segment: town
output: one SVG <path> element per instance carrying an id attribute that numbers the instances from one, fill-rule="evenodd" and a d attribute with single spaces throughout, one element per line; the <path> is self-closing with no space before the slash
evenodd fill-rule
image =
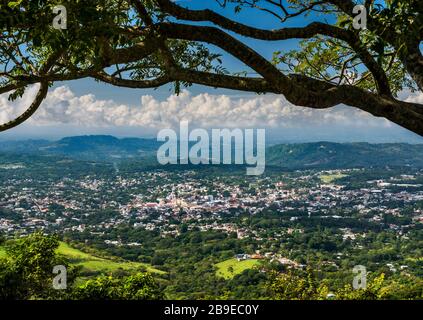
<path id="1" fill-rule="evenodd" d="M 240 174 L 216 173 L 207 176 L 196 170 L 190 169 L 177 171 L 160 169 L 127 173 L 117 170 L 112 174 L 67 175 L 37 180 L 12 173 L 26 168 L 24 164 L 12 163 L 0 167 L 5 172 L 11 174 L 8 179 L 1 181 L 0 207 L 3 213 L 0 219 L 0 232 L 11 235 L 24 235 L 35 230 L 93 238 L 108 248 L 144 248 L 146 244 L 136 239 L 124 240 L 125 236 L 111 232 L 120 226 L 153 233 L 162 238 L 175 239 L 185 232 L 215 232 L 240 241 L 246 241 L 252 246 L 249 251 L 234 252 L 233 257 L 240 261 L 253 259 L 277 262 L 289 268 L 305 268 L 309 262 L 298 253 L 285 248 L 280 244 L 286 244 L 297 235 L 309 233 L 311 224 L 330 227 L 335 238 L 348 244 L 355 250 L 366 250 L 362 245 L 369 233 L 379 230 L 386 230 L 400 238 L 407 239 L 410 233 L 423 223 L 423 171 L 417 171 L 412 174 L 406 170 L 386 170 L 383 178 L 373 179 L 370 169 L 310 170 L 271 173 L 263 176 L 251 177 Z M 336 269 L 340 268 L 343 255 L 330 241 L 325 250 L 334 252 L 321 263 Z M 409 268 L 405 261 L 386 261 L 385 266 L 392 272 Z M 268 223 L 270 215 L 273 225 Z"/>

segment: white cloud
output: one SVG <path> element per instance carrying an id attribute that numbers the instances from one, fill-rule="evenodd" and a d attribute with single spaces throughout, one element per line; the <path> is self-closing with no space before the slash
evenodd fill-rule
<path id="1" fill-rule="evenodd" d="M 423 104 L 423 92 L 415 92 L 413 93 L 409 93 L 408 97 L 405 100 L 405 101 L 414 103 L 418 103 Z"/>
<path id="2" fill-rule="evenodd" d="M 180 95 L 170 95 L 166 100 L 160 101 L 150 95 L 141 96 L 140 104 L 131 106 L 118 103 L 114 101 L 97 99 L 93 94 L 77 96 L 68 87 L 62 86 L 51 90 L 40 108 L 28 122 L 32 125 L 40 126 L 66 124 L 87 127 L 118 127 L 127 126 L 160 129 L 166 127 L 178 128 L 180 120 L 188 120 L 197 127 L 208 128 L 239 127 L 300 128 L 305 126 L 330 125 L 345 126 L 353 128 L 386 127 L 390 125 L 388 121 L 380 118 L 376 118 L 367 113 L 350 107 L 340 106 L 326 110 L 316 110 L 294 106 L 287 102 L 282 96 L 270 95 L 264 95 L 240 98 L 223 95 L 215 95 L 207 93 L 193 95 L 187 91 L 183 91 Z M 13 102 L 7 101 L 7 95 L 0 95 L 0 122 L 5 122 L 23 112 L 31 102 L 31 98 L 36 94 L 37 86 L 30 88 L 23 98 Z"/>

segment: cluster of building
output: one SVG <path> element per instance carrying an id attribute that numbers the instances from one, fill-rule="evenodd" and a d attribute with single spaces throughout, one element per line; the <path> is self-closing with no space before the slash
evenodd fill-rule
<path id="1" fill-rule="evenodd" d="M 423 209 L 413 205 L 423 200 L 423 189 L 420 183 L 423 173 L 418 171 L 415 175 L 405 175 L 393 176 L 388 179 L 363 181 L 361 186 L 352 188 L 341 179 L 355 174 L 357 170 L 338 170 L 336 171 L 311 171 L 284 173 L 272 176 L 246 177 L 215 176 L 208 178 L 198 177 L 194 171 L 173 172 L 161 171 L 140 172 L 134 177 L 113 176 L 109 178 L 94 176 L 87 176 L 80 178 L 65 178 L 58 181 L 31 181 L 17 177 L 1 182 L 0 209 L 3 213 L 0 217 L 0 230 L 9 233 L 25 233 L 37 229 L 54 229 L 62 231 L 89 232 L 94 233 L 105 232 L 122 223 L 132 223 L 133 227 L 159 232 L 163 237 L 176 236 L 180 233 L 180 224 L 186 224 L 188 229 L 197 228 L 202 231 L 213 230 L 235 235 L 240 239 L 249 237 L 258 240 L 265 236 L 265 231 L 235 222 L 227 221 L 227 217 L 243 215 L 256 215 L 268 209 L 288 217 L 291 222 L 308 217 L 343 219 L 353 215 L 368 216 L 369 221 L 382 222 L 384 215 L 400 217 L 406 214 L 412 216 L 412 223 L 423 223 Z M 357 237 L 351 230 L 340 229 L 343 238 L 353 240 Z M 276 239 L 293 231 L 291 227 L 270 236 Z M 401 231 L 401 227 L 392 223 L 391 228 Z M 404 208 L 411 206 L 412 210 L 404 213 Z"/>

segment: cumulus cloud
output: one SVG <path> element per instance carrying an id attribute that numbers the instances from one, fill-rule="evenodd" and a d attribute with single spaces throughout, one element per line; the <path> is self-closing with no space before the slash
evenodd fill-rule
<path id="1" fill-rule="evenodd" d="M 423 104 L 423 92 L 415 92 L 413 93 L 408 93 L 408 97 L 406 97 L 405 101 L 414 103 L 418 103 Z"/>
<path id="2" fill-rule="evenodd" d="M 67 124 L 88 127 L 121 127 L 125 126 L 155 129 L 168 128 L 178 128 L 180 120 L 188 120 L 191 124 L 204 128 L 213 128 L 234 127 L 300 128 L 305 126 L 328 125 L 346 126 L 355 128 L 366 127 L 390 127 L 390 122 L 384 119 L 376 118 L 365 112 L 350 107 L 340 106 L 326 110 L 316 110 L 294 106 L 285 100 L 283 96 L 271 95 L 266 95 L 246 97 L 235 97 L 205 93 L 194 95 L 185 90 L 179 95 L 170 95 L 166 100 L 159 100 L 150 95 L 142 95 L 139 105 L 131 105 L 121 104 L 111 100 L 102 100 L 97 98 L 92 94 L 80 96 L 75 95 L 69 87 L 63 86 L 51 90 L 40 108 L 28 122 L 32 125 L 41 126 Z M 0 95 L 0 122 L 4 123 L 23 112 L 30 103 L 37 91 L 37 87 L 33 86 L 27 92 L 22 99 L 12 102 L 7 100 L 7 95 Z"/>

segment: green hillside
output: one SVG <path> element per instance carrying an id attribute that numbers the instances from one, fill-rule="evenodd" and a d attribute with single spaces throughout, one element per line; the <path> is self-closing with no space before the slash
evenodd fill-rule
<path id="1" fill-rule="evenodd" d="M 5 258 L 6 257 L 6 253 L 3 247 L 0 246 L 0 258 Z"/>
<path id="2" fill-rule="evenodd" d="M 120 270 L 127 271 L 145 270 L 154 273 L 162 274 L 165 272 L 154 268 L 147 264 L 143 263 L 119 260 L 114 260 L 97 257 L 91 254 L 86 253 L 72 247 L 66 243 L 61 242 L 58 249 L 58 253 L 68 258 L 71 264 L 82 267 L 81 273 L 90 274 L 113 273 Z M 7 257 L 4 248 L 0 247 L 0 258 Z"/>
<path id="3" fill-rule="evenodd" d="M 114 261 L 114 260 L 97 257 L 93 255 L 83 252 L 68 245 L 67 243 L 61 242 L 57 252 L 65 256 L 69 259 L 71 263 L 78 266 L 82 266 L 82 272 L 97 273 L 111 273 L 115 272 L 119 270 L 130 271 L 134 271 L 144 269 L 149 272 L 158 273 L 164 273 L 164 272 L 154 268 L 149 265 L 144 263 L 125 261 L 118 260 Z"/>

